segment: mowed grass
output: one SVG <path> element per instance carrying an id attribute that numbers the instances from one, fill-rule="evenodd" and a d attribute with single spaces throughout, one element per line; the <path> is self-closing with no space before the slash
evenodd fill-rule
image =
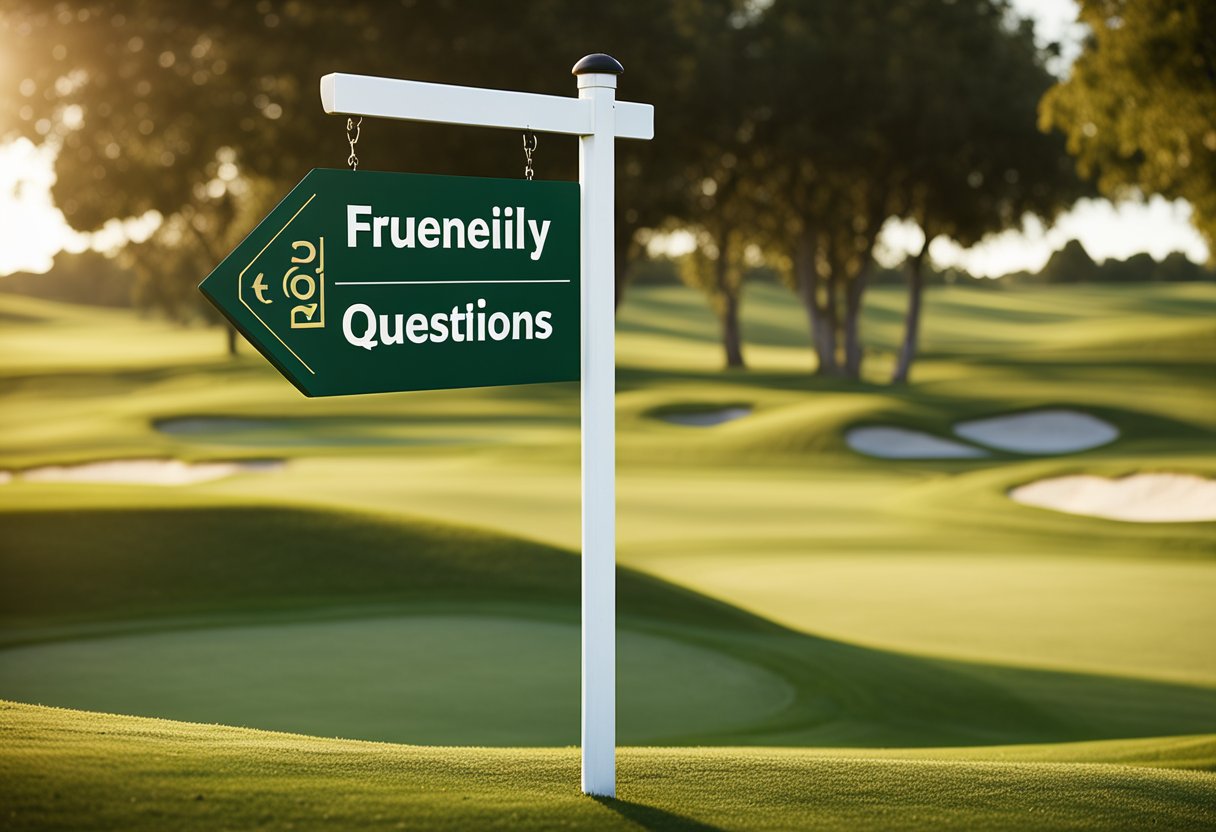
<path id="1" fill-rule="evenodd" d="M 627 743 L 756 747 L 623 751 L 621 804 L 578 799 L 573 752 L 366 746 L 152 722 L 169 737 L 149 747 L 126 719 L 15 707 L 0 714 L 0 730 L 25 731 L 23 743 L 4 744 L 0 805 L 33 824 L 134 828 L 321 824 L 423 828 L 631 824 L 648 828 L 1029 828 L 1212 825 L 1212 775 L 1146 771 L 1146 764 L 1216 769 L 1216 536 L 1213 524 L 1138 525 L 1075 517 L 1012 504 L 1006 490 L 1050 474 L 1178 470 L 1216 476 L 1216 286 L 1197 285 L 929 292 L 925 357 L 910 388 L 880 385 L 898 332 L 899 292 L 874 291 L 866 317 L 870 378 L 860 387 L 813 378 L 801 312 L 782 289 L 754 286 L 744 305 L 750 372 L 722 374 L 711 317 L 698 297 L 679 289 L 637 290 L 621 311 L 618 385 L 621 737 Z M 217 331 L 177 331 L 127 315 L 0 297 L 0 469 L 116 457 L 286 458 L 286 470 L 185 487 L 0 484 L 0 697 L 97 710 L 412 743 L 560 745 L 577 741 L 578 398 L 574 384 L 305 401 L 256 356 L 225 360 Z M 896 463 L 857 457 L 842 442 L 851 424 L 895 424 L 947 435 L 957 419 L 1045 406 L 1079 407 L 1119 426 L 1119 441 L 1079 455 Z M 666 409 L 748 404 L 750 416 L 712 429 L 674 426 L 655 417 Z M 180 809 L 175 785 L 210 780 L 217 790 Z M 369 772 L 377 753 L 386 748 L 384 780 Z M 274 761 L 239 748 L 282 749 Z M 326 774 L 316 759 L 343 760 Z"/>
<path id="2" fill-rule="evenodd" d="M 291 510 L 269 505 L 13 512 L 6 515 L 0 677 L 0 696 L 47 704 L 360 738 L 453 744 L 557 744 L 577 742 L 577 558 L 546 545 L 446 525 L 331 512 Z M 621 630 L 621 736 L 625 742 L 710 744 L 920 746 L 1064 741 L 1216 732 L 1216 692 L 1206 686 L 1091 673 L 1050 671 L 892 653 L 801 633 L 626 568 L 617 579 Z M 87 529 L 88 546 L 76 542 Z"/>
<path id="3" fill-rule="evenodd" d="M 526 745 L 572 745 L 579 740 L 579 630 L 575 621 L 529 620 L 522 615 L 450 613 L 405 615 L 160 631 L 9 649 L 0 663 L 6 697 L 29 702 L 49 701 L 99 711 L 175 716 L 201 722 L 256 726 L 289 731 L 427 744 Z M 751 726 L 787 709 L 797 692 L 782 676 L 718 651 L 625 627 L 620 634 L 618 671 L 622 693 L 620 740 L 625 743 L 660 742 Z"/>
<path id="4" fill-rule="evenodd" d="M 77 829 L 87 827 L 134 830 L 243 828 L 342 829 L 546 829 L 757 830 L 878 828 L 896 830 L 1211 828 L 1216 776 L 1167 767 L 1212 741 L 1180 739 L 1162 756 L 1122 743 L 1053 750 L 1055 762 L 1026 762 L 1036 749 L 1001 749 L 999 763 L 943 750 L 931 760 L 768 749 L 624 749 L 619 756 L 619 800 L 592 799 L 577 794 L 578 758 L 575 749 L 445 749 L 353 742 L 0 704 L 2 803 L 8 830 Z M 1118 765 L 1096 762 L 1105 755 L 1121 759 Z"/>
<path id="5" fill-rule="evenodd" d="M 1069 516 L 1010 503 L 1007 489 L 1041 477 L 1082 471 L 1116 476 L 1144 469 L 1216 474 L 1216 287 L 1203 285 L 1044 288 L 1013 291 L 939 290 L 929 293 L 925 356 L 911 388 L 839 385 L 790 368 L 810 360 L 801 313 L 782 289 L 757 286 L 744 305 L 752 372 L 721 374 L 711 316 L 697 296 L 680 289 L 637 290 L 622 310 L 618 407 L 620 561 L 805 631 L 924 654 L 1210 684 L 1216 680 L 1216 647 L 1178 634 L 1216 628 L 1216 546 L 1210 524 L 1140 525 Z M 80 311 L 13 300 L 32 321 L 0 331 L 7 389 L 0 412 L 0 463 L 13 466 L 119 456 L 286 457 L 293 462 L 282 475 L 237 477 L 168 496 L 160 489 L 10 486 L 4 498 L 16 507 L 189 504 L 216 497 L 430 518 L 576 549 L 578 545 L 578 433 L 576 384 L 320 400 L 304 400 L 255 355 L 230 363 L 217 355 L 218 334 L 136 326 L 116 313 L 99 313 L 97 323 Z M 1117 443 L 1082 454 L 1042 459 L 1009 455 L 964 462 L 890 462 L 859 457 L 843 445 L 850 424 L 899 424 L 946 434 L 958 419 L 1038 406 L 1074 406 L 1107 418 L 1123 431 Z M 875 379 L 884 371 L 898 327 L 899 292 L 874 292 L 865 324 Z M 752 416 L 707 430 L 666 424 L 651 415 L 660 407 L 750 403 Z M 161 419 L 228 417 L 216 429 L 169 434 L 154 429 Z M 91 372 L 94 341 L 103 342 L 115 365 Z M 43 342 L 56 345 L 46 355 L 29 352 Z M 44 319 L 61 340 L 43 337 Z"/>

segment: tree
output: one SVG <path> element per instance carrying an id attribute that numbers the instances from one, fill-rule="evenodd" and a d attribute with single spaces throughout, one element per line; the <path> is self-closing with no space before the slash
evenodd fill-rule
<path id="1" fill-rule="evenodd" d="M 1095 269 L 1095 280 L 1113 283 L 1124 283 L 1149 282 L 1155 280 L 1158 263 L 1148 252 L 1138 252 L 1124 260 L 1108 259 Z"/>
<path id="2" fill-rule="evenodd" d="M 1049 284 L 1078 283 L 1087 283 L 1096 280 L 1099 268 L 1080 241 L 1071 238 L 1063 247 L 1052 254 L 1039 274 L 1040 279 Z"/>
<path id="3" fill-rule="evenodd" d="M 0 291 L 8 292 L 70 303 L 111 307 L 130 307 L 132 303 L 132 281 L 130 273 L 119 265 L 114 258 L 87 249 L 79 253 L 61 252 L 55 256 L 51 269 L 46 274 L 16 273 L 0 278 Z"/>
<path id="4" fill-rule="evenodd" d="M 1158 263 L 1154 273 L 1154 280 L 1165 282 L 1186 282 L 1213 279 L 1213 273 L 1204 270 L 1199 264 L 1192 261 L 1184 254 L 1176 251 L 1168 254 L 1163 260 Z"/>
<path id="5" fill-rule="evenodd" d="M 1076 192 L 1061 143 L 1035 131 L 1035 105 L 1051 80 L 1043 66 L 1046 56 L 1035 47 L 1031 30 L 1014 19 L 1005 0 L 958 3 L 921 0 L 775 0 L 763 27 L 772 69 L 765 85 L 770 116 L 760 127 L 776 158 L 771 180 L 788 241 L 793 285 L 807 313 L 820 372 L 859 378 L 863 356 L 859 318 L 873 262 L 873 249 L 884 224 L 892 215 L 913 218 L 925 232 L 925 246 L 942 234 L 968 244 L 987 232 L 1018 223 L 1027 211 L 1050 217 Z M 924 248 L 911 259 L 908 326 L 895 379 L 906 379 L 916 348 Z"/>
<path id="6" fill-rule="evenodd" d="M 221 189 L 211 189 L 209 194 L 168 217 L 145 243 L 125 247 L 117 257 L 135 277 L 133 297 L 138 307 L 159 309 L 172 321 L 185 324 L 200 320 L 212 323 L 222 323 L 221 315 L 210 304 L 199 303 L 196 276 L 206 274 L 239 243 L 245 232 L 261 218 L 263 207 L 274 199 L 274 186 L 265 180 L 249 177 L 232 179 Z M 224 322 L 228 354 L 237 354 L 238 336 L 236 330 Z M 222 159 L 230 154 L 221 151 Z"/>
<path id="7" fill-rule="evenodd" d="M 675 0 L 644 5 L 644 26 L 639 19 L 639 6 L 631 3 L 582 4 L 552 3 L 538 17 L 551 38 L 550 52 L 562 52 L 573 39 L 586 32 L 585 43 L 607 43 L 626 68 L 623 97 L 655 105 L 657 134 L 652 142 L 617 142 L 616 306 L 624 299 L 628 265 L 639 251 L 639 231 L 661 227 L 674 218 L 694 220 L 687 208 L 700 180 L 690 169 L 690 160 L 712 158 L 721 148 L 721 137 L 738 126 L 742 117 L 737 94 L 744 82 L 735 76 L 744 30 L 753 20 L 750 0 Z M 568 90 L 560 86 L 550 91 L 569 95 Z M 588 46 L 587 51 L 599 51 L 604 46 Z"/>
<path id="8" fill-rule="evenodd" d="M 751 36 L 752 22 L 745 19 L 707 34 L 710 39 L 699 46 L 709 58 L 701 63 L 700 89 L 707 91 L 698 98 L 700 111 L 684 115 L 695 138 L 681 146 L 682 198 L 677 210 L 680 223 L 695 234 L 696 250 L 683 259 L 680 272 L 683 282 L 706 293 L 719 321 L 727 368 L 744 368 L 739 310 L 745 269 L 744 254 L 753 247 L 755 217 L 764 209 L 757 202 L 760 151 L 755 144 L 755 64 L 745 58 L 744 45 Z"/>
<path id="9" fill-rule="evenodd" d="M 161 235 L 144 250 L 193 237 L 195 245 L 223 253 L 267 207 L 314 166 L 341 166 L 347 155 L 342 119 L 321 113 L 316 86 L 318 77 L 335 70 L 491 87 L 505 86 L 570 96 L 575 86 L 566 69 L 584 54 L 609 47 L 631 72 L 622 84 L 624 97 L 652 102 L 659 112 L 660 141 L 621 143 L 617 235 L 619 296 L 636 232 L 670 217 L 682 195 L 681 143 L 696 142 L 681 119 L 683 97 L 690 97 L 703 115 L 711 95 L 699 85 L 698 40 L 706 30 L 727 27 L 737 0 L 679 0 L 648 11 L 640 26 L 636 8 L 622 4 L 568 4 L 542 0 L 505 4 L 492 0 L 389 4 L 367 0 L 333 3 L 143 0 L 66 0 L 52 5 L 34 0 L 10 0 L 0 17 L 0 141 L 19 134 L 58 145 L 56 202 L 73 228 L 92 231 L 109 219 L 156 211 L 186 234 Z M 358 150 L 365 168 L 503 176 L 521 175 L 523 160 L 519 139 L 499 132 L 381 121 L 365 123 Z M 541 178 L 575 178 L 576 141 L 545 137 L 535 160 Z M 189 256 L 168 259 L 183 267 L 150 275 L 147 282 L 178 282 L 192 287 L 205 273 Z M 143 296 L 156 304 L 198 299 L 180 288 L 161 286 Z M 229 187 L 251 178 L 269 183 L 269 189 Z M 200 222 L 207 225 L 205 242 L 195 232 Z M 223 204 L 262 199 L 252 207 Z M 225 211 L 233 228 L 219 226 Z"/>
<path id="10" fill-rule="evenodd" d="M 915 80 L 903 93 L 918 103 L 909 113 L 904 145 L 903 216 L 916 222 L 923 233 L 922 244 L 908 261 L 908 300 L 903 338 L 892 377 L 893 383 L 907 383 L 918 346 L 923 289 L 923 268 L 928 247 L 935 238 L 946 237 L 966 247 L 977 243 L 984 235 L 1020 225 L 1029 214 L 1048 222 L 1088 191 L 1075 174 L 1060 137 L 1042 134 L 1036 127 L 1037 102 L 1054 81 L 1045 66 L 1047 54 L 1036 46 L 1030 23 L 1014 19 L 1006 2 L 951 4 L 924 2 L 915 19 L 917 27 L 907 38 L 917 51 Z"/>
<path id="11" fill-rule="evenodd" d="M 772 242 L 785 241 L 792 284 L 806 312 L 819 373 L 859 378 L 861 366 L 859 316 L 873 247 L 883 222 L 893 212 L 894 151 L 899 141 L 890 129 L 894 112 L 905 104 L 885 91 L 894 69 L 891 64 L 901 53 L 899 33 L 890 26 L 891 5 L 877 0 L 776 0 L 758 27 L 757 50 L 765 67 L 756 91 L 762 97 L 757 140 L 770 153 L 764 182 L 773 216 L 767 234 Z"/>
<path id="12" fill-rule="evenodd" d="M 1095 178 L 1101 191 L 1114 199 L 1152 193 L 1189 200 L 1193 209 L 1192 220 L 1216 258 L 1216 5 L 1209 0 L 1081 0 L 1080 19 L 1091 31 L 1069 77 L 1049 91 L 1043 99 L 1040 112 L 1041 128 L 1063 130 L 1082 175 Z"/>
<path id="13" fill-rule="evenodd" d="M 701 291 L 706 295 L 719 321 L 725 364 L 728 369 L 745 369 L 739 314 L 740 299 L 745 271 L 742 252 L 746 242 L 741 227 L 725 221 L 710 226 L 713 230 L 703 227 L 696 230 L 696 248 L 681 259 L 679 274 L 684 284 Z"/>
<path id="14" fill-rule="evenodd" d="M 369 4 L 313 6 L 281 3 L 175 3 L 168 0 L 128 3 L 80 0 L 56 4 L 16 3 L 0 17 L 0 38 L 10 67 L 26 75 L 0 87 L 0 120 L 4 136 L 20 133 L 59 145 L 53 196 L 71 226 L 91 231 L 113 217 L 137 216 L 153 210 L 164 217 L 164 231 L 140 248 L 140 299 L 180 321 L 208 313 L 194 286 L 251 224 L 229 229 L 226 224 L 237 216 L 256 218 L 266 203 L 241 211 L 235 203 L 261 193 L 258 189 L 230 187 L 252 177 L 265 178 L 282 194 L 314 164 L 342 159 L 339 120 L 324 118 L 316 101 L 315 78 L 337 65 L 335 45 L 358 42 L 363 48 L 340 63 L 356 71 L 384 67 L 400 47 L 421 72 L 439 63 L 438 47 L 414 27 L 405 29 L 400 9 L 375 11 Z M 407 36 L 387 44 L 378 23 L 406 30 Z M 431 21 L 458 16 L 450 8 L 437 7 Z M 429 134 L 408 149 L 434 150 Z M 185 248 L 181 251 L 157 251 L 164 244 Z"/>

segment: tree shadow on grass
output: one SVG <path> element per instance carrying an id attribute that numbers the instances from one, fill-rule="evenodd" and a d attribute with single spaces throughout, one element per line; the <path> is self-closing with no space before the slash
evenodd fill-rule
<path id="1" fill-rule="evenodd" d="M 650 832 L 723 832 L 722 828 L 711 825 L 652 806 L 621 799 L 593 796 L 592 799 L 629 821 Z"/>

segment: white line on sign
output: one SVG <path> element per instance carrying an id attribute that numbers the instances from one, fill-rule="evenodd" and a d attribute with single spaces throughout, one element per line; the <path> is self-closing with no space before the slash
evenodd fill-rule
<path id="1" fill-rule="evenodd" d="M 350 281 L 336 282 L 332 285 L 339 286 L 397 285 L 427 285 L 450 284 L 501 284 L 524 283 L 570 283 L 571 279 L 535 279 L 513 280 L 488 279 L 484 280 L 446 280 L 416 281 L 412 280 L 402 281 Z"/>

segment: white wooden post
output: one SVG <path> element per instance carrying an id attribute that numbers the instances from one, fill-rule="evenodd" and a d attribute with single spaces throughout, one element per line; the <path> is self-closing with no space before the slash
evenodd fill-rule
<path id="1" fill-rule="evenodd" d="M 580 138 L 582 297 L 582 716 L 581 736 L 583 793 L 615 797 L 615 343 L 614 190 L 615 90 L 622 65 L 607 55 L 591 55 L 580 61 L 572 70 L 578 79 L 579 98 L 592 102 L 592 132 Z"/>
<path id="2" fill-rule="evenodd" d="M 581 231 L 582 431 L 582 789 L 585 794 L 615 797 L 615 384 L 614 143 L 616 138 L 651 140 L 653 136 L 653 106 L 615 100 L 617 77 L 624 69 L 610 56 L 596 53 L 583 58 L 573 67 L 579 93 L 577 98 L 465 87 L 338 73 L 326 74 L 319 83 L 323 109 L 328 113 L 569 134 L 580 136 Z"/>

